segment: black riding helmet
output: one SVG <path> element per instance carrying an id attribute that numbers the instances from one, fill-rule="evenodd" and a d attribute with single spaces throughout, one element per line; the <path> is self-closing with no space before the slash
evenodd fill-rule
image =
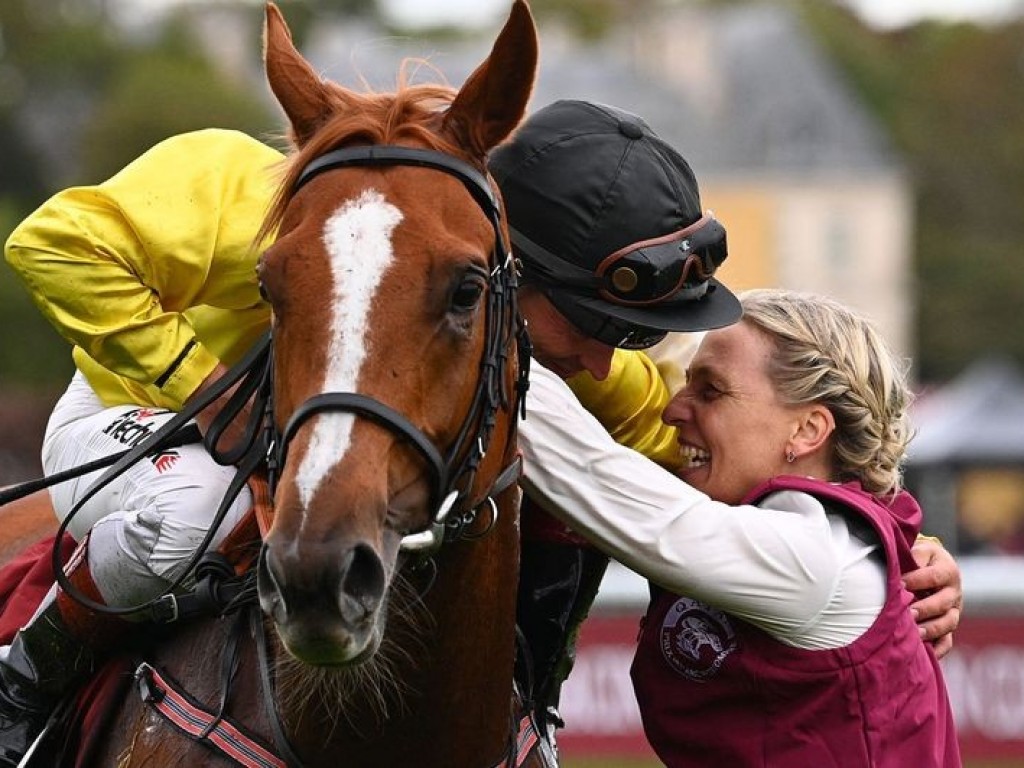
<path id="1" fill-rule="evenodd" d="M 508 214 L 513 250 L 522 263 L 524 279 L 538 285 L 563 315 L 586 334 L 612 346 L 639 348 L 653 345 L 669 331 L 697 331 L 725 326 L 738 321 L 742 308 L 733 294 L 712 276 L 727 256 L 725 228 L 701 208 L 697 183 L 689 164 L 638 116 L 607 105 L 565 99 L 541 109 L 524 122 L 510 141 L 492 151 L 489 169 L 501 189 Z"/>

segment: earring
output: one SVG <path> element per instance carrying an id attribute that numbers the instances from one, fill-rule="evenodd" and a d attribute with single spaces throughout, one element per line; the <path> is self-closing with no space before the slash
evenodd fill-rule
<path id="1" fill-rule="evenodd" d="M 786 459 L 787 463 L 793 463 L 796 457 L 795 453 L 790 449 L 786 454 Z"/>

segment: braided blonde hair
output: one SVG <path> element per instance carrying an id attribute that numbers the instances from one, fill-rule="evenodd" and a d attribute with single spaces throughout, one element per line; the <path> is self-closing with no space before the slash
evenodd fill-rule
<path id="1" fill-rule="evenodd" d="M 865 490 L 877 496 L 896 493 L 902 487 L 901 468 L 911 434 L 908 409 L 913 396 L 907 384 L 907 363 L 895 356 L 874 326 L 860 315 L 829 297 L 776 289 L 749 290 L 740 295 L 746 321 L 768 335 L 776 350 L 767 371 L 780 398 L 790 405 L 817 403 L 827 407 L 837 423 L 833 438 L 833 462 L 840 481 L 859 480 Z"/>

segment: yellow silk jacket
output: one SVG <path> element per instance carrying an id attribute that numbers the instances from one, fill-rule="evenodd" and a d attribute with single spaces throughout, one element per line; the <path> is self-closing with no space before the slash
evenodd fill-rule
<path id="1" fill-rule="evenodd" d="M 69 188 L 52 197 L 18 226 L 7 241 L 4 254 L 45 316 L 73 346 L 74 361 L 106 405 L 134 403 L 178 410 L 221 360 L 228 366 L 239 360 L 269 325 L 269 306 L 259 297 L 255 267 L 260 252 L 255 240 L 276 188 L 275 171 L 284 157 L 279 152 L 243 134 L 224 130 L 206 130 L 167 138 L 101 185 Z"/>
<path id="2" fill-rule="evenodd" d="M 630 447 L 671 470 L 681 466 L 675 428 L 662 423 L 661 413 L 672 395 L 654 363 L 642 352 L 615 349 L 608 378 L 598 382 L 586 371 L 567 380 L 568 384 L 584 407 L 594 415 L 618 443 Z"/>

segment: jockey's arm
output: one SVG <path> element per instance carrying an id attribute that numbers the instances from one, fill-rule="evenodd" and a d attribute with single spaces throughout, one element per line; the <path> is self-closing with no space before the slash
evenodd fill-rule
<path id="1" fill-rule="evenodd" d="M 232 350 L 232 336 L 257 324 L 245 314 L 260 313 L 264 324 L 268 313 L 258 296 L 255 274 L 255 237 L 272 196 L 273 178 L 268 171 L 282 157 L 277 152 L 235 131 L 199 131 L 162 141 L 110 179 L 98 185 L 70 188 L 54 196 L 21 223 L 9 238 L 5 250 L 7 260 L 24 283 L 40 309 L 62 336 L 75 345 L 75 362 L 105 403 L 134 402 L 177 409 L 216 368 L 222 356 Z M 219 331 L 203 315 L 218 312 Z M 225 313 L 238 314 L 229 324 Z"/>
<path id="2" fill-rule="evenodd" d="M 586 371 L 568 379 L 566 383 L 589 412 L 593 414 L 617 442 L 633 449 L 670 470 L 681 467 L 675 428 L 665 425 L 660 416 L 672 396 L 653 361 L 644 353 L 615 349 L 608 377 L 598 382 Z"/>
<path id="3" fill-rule="evenodd" d="M 911 551 L 919 568 L 904 573 L 904 584 L 918 598 L 909 606 L 916 618 L 922 638 L 932 643 L 936 656 L 942 659 L 953 647 L 953 636 L 962 615 L 963 595 L 960 570 L 952 555 L 946 550 L 939 539 L 927 536 L 919 536 Z"/>

